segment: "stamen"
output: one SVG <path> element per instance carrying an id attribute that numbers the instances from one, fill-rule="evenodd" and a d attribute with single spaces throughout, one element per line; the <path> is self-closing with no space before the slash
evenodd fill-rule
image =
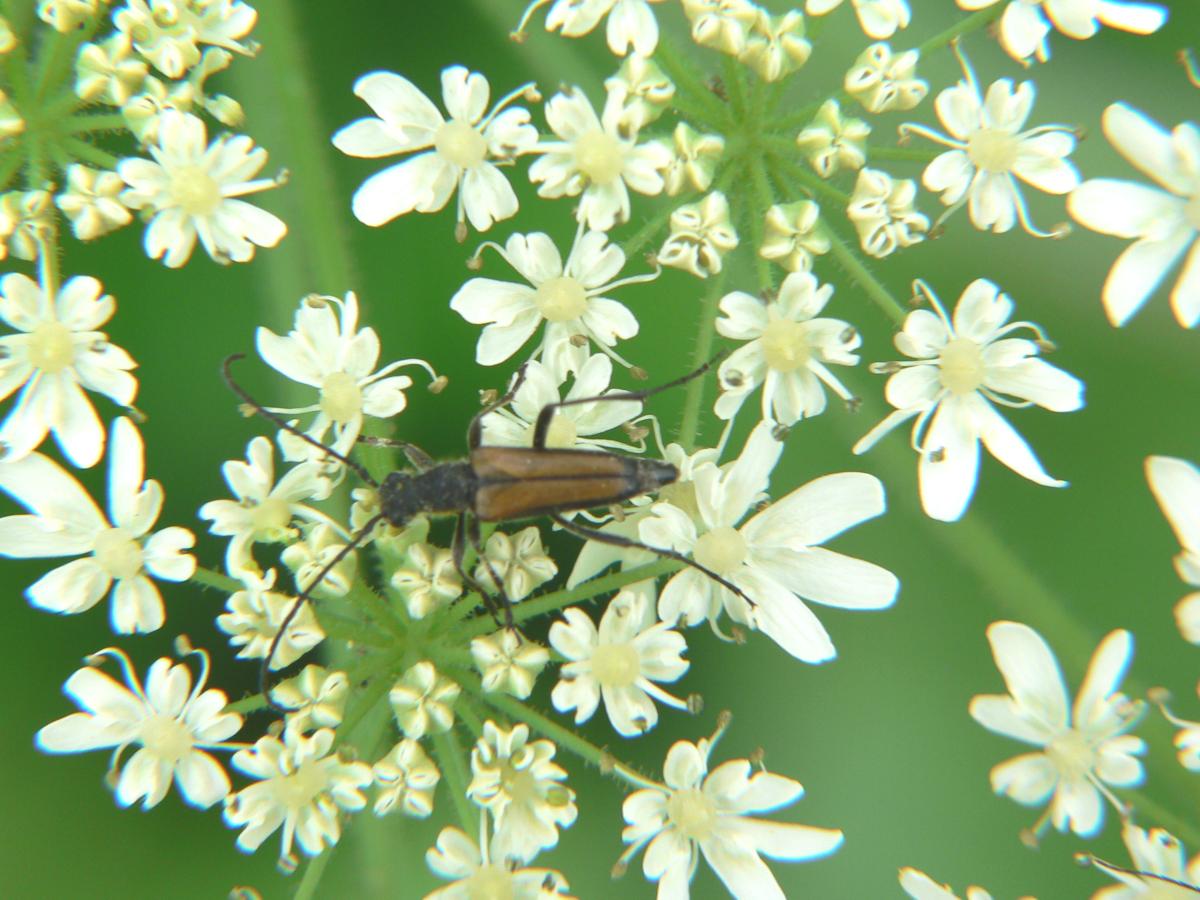
<path id="1" fill-rule="evenodd" d="M 525 29 L 529 21 L 537 10 L 542 7 L 549 4 L 552 0 L 534 0 L 526 9 L 521 18 L 517 26 L 509 35 L 510 39 L 518 43 L 523 42 L 527 36 Z"/>
<path id="2" fill-rule="evenodd" d="M 952 322 L 936 295 L 924 279 L 918 278 L 912 282 L 914 296 L 922 296 L 937 314 L 952 335 L 955 334 Z"/>
<path id="3" fill-rule="evenodd" d="M 1195 57 L 1190 48 L 1184 48 L 1179 51 L 1178 57 L 1181 64 L 1184 67 L 1187 79 L 1195 87 L 1200 88 L 1200 69 L 1198 69 Z"/>
<path id="4" fill-rule="evenodd" d="M 536 83 L 531 81 L 526 83 L 504 95 L 493 107 L 491 111 L 477 124 L 477 129 L 482 132 L 499 113 L 518 98 L 522 98 L 528 102 L 535 103 L 540 101 L 540 94 L 537 89 Z M 550 2 L 550 0 L 543 0 L 543 2 Z"/>
<path id="5" fill-rule="evenodd" d="M 941 145 L 961 150 L 965 150 L 967 146 L 966 142 L 958 141 L 928 127 L 915 123 L 903 123 L 897 127 L 901 143 L 906 143 L 911 135 L 915 134 Z"/>

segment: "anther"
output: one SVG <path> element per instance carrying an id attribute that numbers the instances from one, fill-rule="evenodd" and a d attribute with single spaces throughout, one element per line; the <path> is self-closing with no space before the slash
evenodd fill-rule
<path id="1" fill-rule="evenodd" d="M 461 244 L 464 243 L 468 236 L 468 230 L 466 224 L 463 222 L 457 222 L 454 231 L 454 237 L 457 243 Z"/>
<path id="2" fill-rule="evenodd" d="M 788 426 L 777 423 L 771 427 L 771 434 L 774 439 L 779 442 L 783 442 L 788 436 L 791 430 Z"/>
<path id="3" fill-rule="evenodd" d="M 428 386 L 428 391 L 431 393 L 436 395 L 441 393 L 445 389 L 448 384 L 448 376 L 442 375 L 434 379 Z"/>
<path id="4" fill-rule="evenodd" d="M 704 703 L 702 695 L 698 693 L 693 693 L 688 695 L 686 702 L 688 712 L 693 715 L 698 715 L 703 711 Z"/>
<path id="5" fill-rule="evenodd" d="M 632 378 L 636 380 L 643 381 L 647 380 L 649 376 L 646 370 L 639 366 L 634 366 L 629 369 L 629 373 Z"/>

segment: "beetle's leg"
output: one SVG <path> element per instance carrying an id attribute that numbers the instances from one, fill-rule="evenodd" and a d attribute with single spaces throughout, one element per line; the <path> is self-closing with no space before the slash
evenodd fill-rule
<path id="1" fill-rule="evenodd" d="M 234 379 L 231 373 L 231 364 L 243 358 L 244 354 L 237 353 L 226 357 L 222 365 L 222 374 L 228 386 L 249 406 L 257 413 L 267 418 L 279 427 L 320 450 L 327 456 L 337 460 L 352 470 L 365 482 L 377 488 L 379 484 L 362 465 L 316 440 L 287 421 L 281 416 L 262 406 Z"/>
<path id="2" fill-rule="evenodd" d="M 637 391 L 612 391 L 603 395 L 568 399 L 548 404 L 540 410 L 535 425 L 532 447 L 536 449 L 546 449 L 546 438 L 554 415 L 558 409 L 568 406 L 601 401 L 641 401 L 650 396 L 681 385 L 701 376 L 719 362 L 727 354 L 723 351 L 690 373 L 663 384 Z"/>
<path id="3" fill-rule="evenodd" d="M 466 526 L 466 535 L 477 556 L 484 566 L 500 600 L 504 616 L 504 627 L 509 630 L 514 630 L 515 626 L 512 610 L 513 604 L 505 590 L 503 582 L 486 553 L 482 545 L 478 518 L 469 517 Z"/>
<path id="4" fill-rule="evenodd" d="M 470 422 L 468 433 L 468 450 L 474 450 L 481 446 L 482 438 L 482 421 L 485 416 L 511 402 L 524 382 L 526 371 L 526 364 L 521 365 L 510 387 L 504 395 L 477 412 Z"/>
<path id="5" fill-rule="evenodd" d="M 324 565 L 312 581 L 297 595 L 272 640 L 269 648 L 262 661 L 259 676 L 259 687 L 267 706 L 279 712 L 286 713 L 292 711 L 278 705 L 271 699 L 269 687 L 269 674 L 270 664 L 286 632 L 305 603 L 311 601 L 311 593 L 324 580 L 326 576 L 369 536 L 379 522 L 385 518 L 380 514 L 371 518 L 348 543 L 341 548 L 328 563 Z"/>
<path id="6" fill-rule="evenodd" d="M 480 544 L 477 523 L 473 526 L 468 520 L 468 514 L 464 512 L 458 516 L 452 541 L 452 560 L 465 586 L 478 593 L 496 624 L 501 625 L 499 607 L 491 591 L 480 583 L 464 566 L 465 549 L 469 543 L 487 567 L 494 583 L 498 586 L 505 611 L 506 627 L 512 627 L 511 603 L 503 591 L 503 586 L 491 565 L 482 551 Z"/>
<path id="7" fill-rule="evenodd" d="M 579 524 L 562 516 L 558 513 L 551 513 L 549 517 L 563 528 L 584 538 L 616 546 L 640 549 L 678 561 L 700 572 L 710 579 L 733 593 L 745 601 L 752 610 L 758 605 L 742 590 L 720 575 L 685 555 L 670 549 L 654 547 L 624 536 L 608 533 Z"/>
<path id="8" fill-rule="evenodd" d="M 411 443 L 384 437 L 372 436 L 359 436 L 356 442 L 367 446 L 393 448 L 401 449 L 412 466 L 420 472 L 424 472 L 436 465 L 432 457 L 419 447 Z"/>

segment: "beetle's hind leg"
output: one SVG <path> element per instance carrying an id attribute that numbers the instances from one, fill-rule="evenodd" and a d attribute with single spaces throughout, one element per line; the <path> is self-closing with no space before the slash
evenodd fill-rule
<path id="1" fill-rule="evenodd" d="M 452 558 L 456 569 L 466 586 L 478 593 L 496 624 L 510 630 L 516 630 L 512 610 L 512 602 L 505 592 L 503 583 L 483 548 L 477 520 L 463 513 L 458 516 L 452 541 Z M 465 550 L 468 542 L 485 567 L 495 589 L 495 593 L 487 588 L 466 569 L 464 564 Z M 501 609 L 504 621 L 501 623 Z"/>

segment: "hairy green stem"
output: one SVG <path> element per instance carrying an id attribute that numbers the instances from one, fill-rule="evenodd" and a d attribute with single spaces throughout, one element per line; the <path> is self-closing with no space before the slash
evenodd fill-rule
<path id="1" fill-rule="evenodd" d="M 120 159 L 112 154 L 82 140 L 72 137 L 67 137 L 62 140 L 62 144 L 71 154 L 74 158 L 85 161 L 101 168 L 110 170 L 115 169 Z"/>
<path id="2" fill-rule="evenodd" d="M 908 309 L 896 299 L 891 293 L 865 266 L 854 251 L 849 248 L 839 234 L 827 226 L 825 232 L 830 241 L 830 254 L 845 270 L 858 285 L 892 321 L 898 325 L 903 322 L 908 313 Z"/>
<path id="3" fill-rule="evenodd" d="M 680 59 L 669 41 L 663 40 L 659 44 L 654 57 L 661 64 L 663 69 L 675 84 L 678 91 L 683 91 L 691 102 L 702 107 L 704 111 L 704 118 L 718 131 L 727 131 L 730 121 L 729 112 L 725 105 L 701 78 L 696 75 L 688 63 Z"/>
<path id="4" fill-rule="evenodd" d="M 723 295 L 728 269 L 723 269 L 709 280 L 710 284 L 702 301 L 692 362 L 693 371 L 712 358 L 716 334 L 715 327 L 719 301 Z M 686 452 L 691 452 L 698 440 L 700 412 L 703 403 L 706 378 L 694 378 L 687 385 L 677 440 Z"/>
<path id="5" fill-rule="evenodd" d="M 467 795 L 469 781 L 465 761 L 465 752 L 453 728 L 451 730 L 433 735 L 434 754 L 444 777 L 458 817 L 465 832 L 474 839 L 478 831 L 478 816 L 476 808 L 471 805 Z"/>
<path id="6" fill-rule="evenodd" d="M 231 593 L 246 589 L 245 585 L 236 579 L 206 568 L 197 566 L 191 577 L 189 582 L 216 589 L 223 592 Z"/>

